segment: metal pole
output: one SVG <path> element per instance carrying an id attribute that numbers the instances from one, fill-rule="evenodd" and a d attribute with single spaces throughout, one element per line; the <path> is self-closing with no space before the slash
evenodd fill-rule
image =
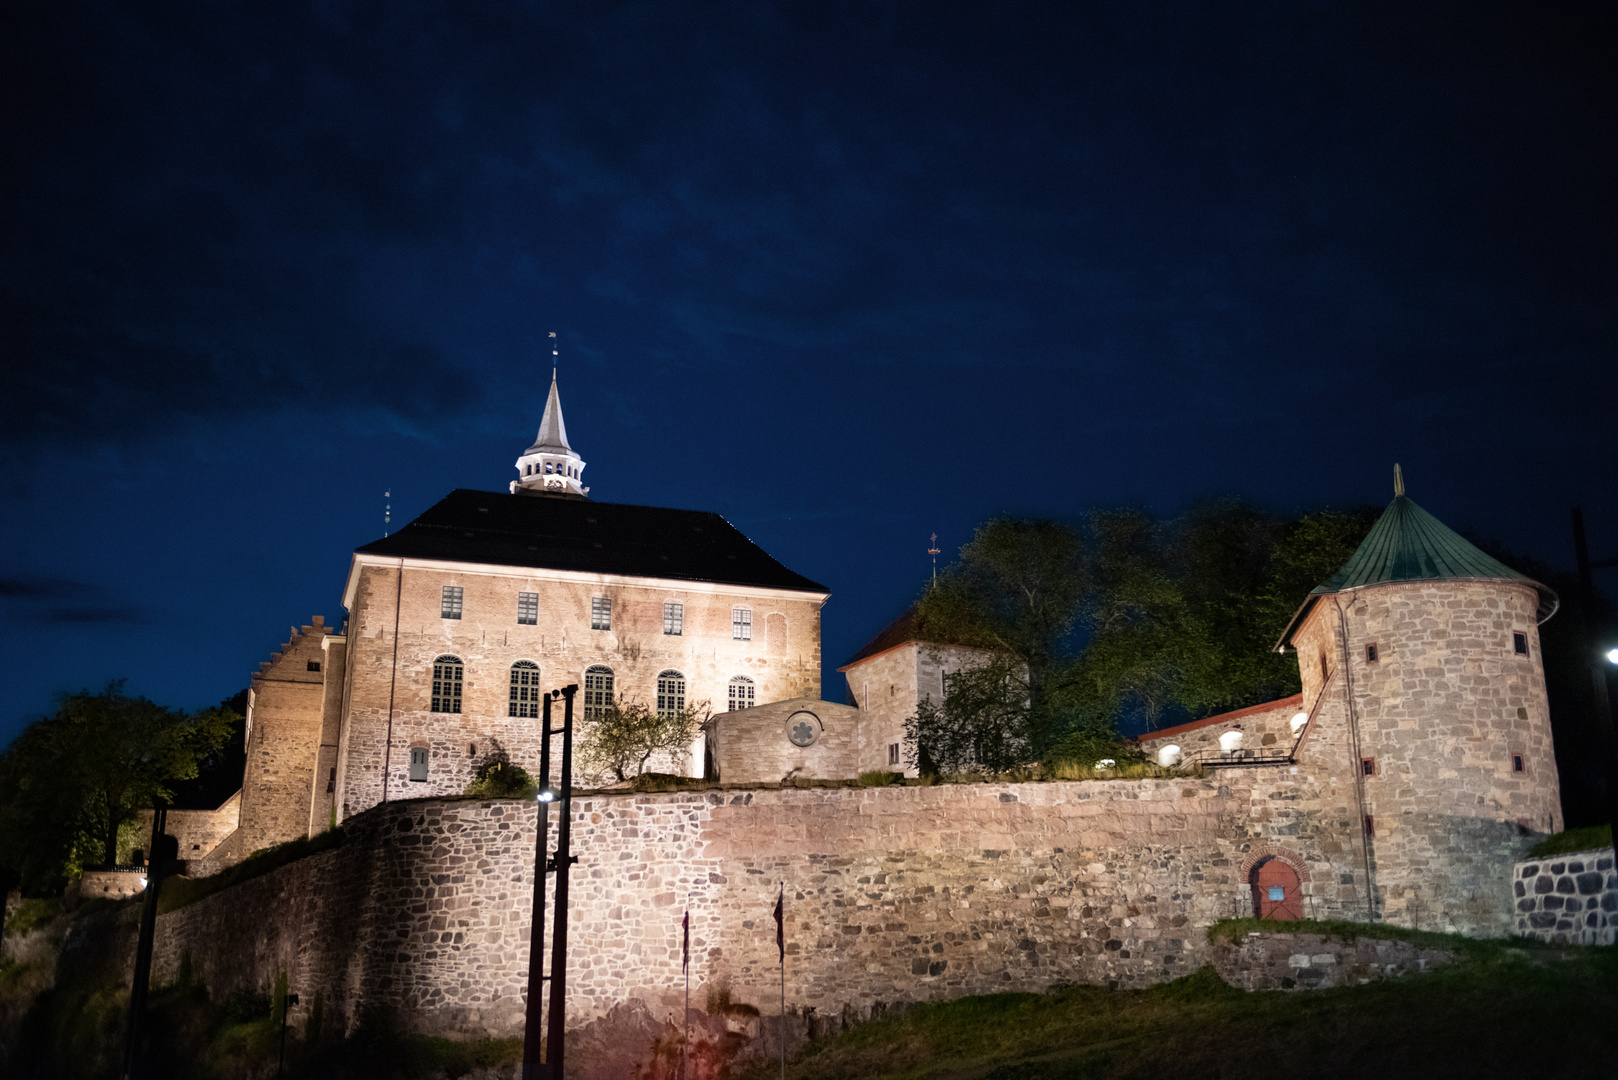
<path id="1" fill-rule="evenodd" d="M 539 798 L 534 866 L 534 881 L 522 1075 L 523 1080 L 546 1080 L 543 1046 L 544 1017 L 542 996 L 544 978 L 543 974 L 544 922 L 546 895 L 548 820 L 549 801 Z M 551 706 L 554 693 L 545 693 L 542 700 L 542 733 L 539 782 L 542 795 L 550 783 Z"/>
<path id="2" fill-rule="evenodd" d="M 781 1024 L 780 1028 L 781 1044 L 781 1078 L 785 1080 L 786 1048 L 786 1024 L 784 994 L 784 943 L 780 952 L 780 1006 Z M 784 933 L 784 879 L 781 884 L 782 921 L 781 926 Z"/>
<path id="3" fill-rule="evenodd" d="M 147 878 L 126 1029 L 126 1043 L 120 1078 L 130 1080 L 145 1074 L 144 1063 L 140 1062 L 144 1032 L 160 881 L 160 861 L 159 842 L 164 837 L 166 828 L 166 808 L 159 803 L 154 809 L 152 840 L 148 851 Z"/>
<path id="4" fill-rule="evenodd" d="M 1593 568 L 1618 565 L 1618 560 L 1601 560 L 1593 563 L 1589 557 L 1581 507 L 1572 507 L 1572 518 L 1577 566 L 1580 585 L 1586 660 L 1589 665 L 1592 679 L 1594 718 L 1597 736 L 1602 747 L 1606 768 L 1605 782 L 1609 821 L 1618 836 L 1618 740 L 1615 736 L 1606 674 L 1596 640 L 1598 628 L 1594 610 L 1595 596 L 1591 572 Z"/>
<path id="5" fill-rule="evenodd" d="M 685 953 L 683 957 L 684 975 L 685 980 L 683 1036 L 680 1075 L 681 1080 L 685 1080 L 689 1047 L 689 1034 L 690 1026 L 689 1003 L 689 911 L 691 894 L 688 892 L 683 931 Z"/>
<path id="6" fill-rule="evenodd" d="M 547 1063 L 551 1080 L 559 1080 L 564 1074 L 565 998 L 567 950 L 569 869 L 573 858 L 570 851 L 571 825 L 571 783 L 573 704 L 578 685 L 563 687 L 564 713 L 560 786 L 558 840 L 555 858 L 556 889 L 547 1040 Z"/>

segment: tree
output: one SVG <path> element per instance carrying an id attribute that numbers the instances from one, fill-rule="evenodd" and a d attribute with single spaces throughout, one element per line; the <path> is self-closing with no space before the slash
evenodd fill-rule
<path id="1" fill-rule="evenodd" d="M 1026 686 L 1028 736 L 1036 751 L 1049 741 L 1053 728 L 1046 694 L 1053 673 L 1068 652 L 1068 641 L 1090 589 L 1090 575 L 1082 538 L 1075 529 L 1053 521 L 998 518 L 981 525 L 953 565 L 917 600 L 917 635 L 930 642 L 982 647 L 1019 666 Z"/>
<path id="2" fill-rule="evenodd" d="M 1026 766 L 1033 758 L 1033 722 L 1028 683 L 1022 664 L 1003 651 L 994 654 L 985 665 L 945 674 L 943 701 L 926 697 L 918 702 L 916 714 L 904 721 L 908 763 L 924 774 L 992 774 Z"/>
<path id="3" fill-rule="evenodd" d="M 143 698 L 124 695 L 121 683 L 113 683 L 97 695 L 86 692 L 63 696 L 55 714 L 28 727 L 0 759 L 0 824 L 6 840 L 6 859 L 35 886 L 64 874 L 78 857 L 110 865 L 116 861 L 119 829 L 135 819 L 136 813 L 172 796 L 174 783 L 196 777 L 199 762 L 224 744 L 236 714 L 220 706 L 190 714 L 165 708 Z"/>
<path id="4" fill-rule="evenodd" d="M 634 699 L 620 699 L 597 717 L 585 720 L 581 726 L 579 742 L 574 750 L 580 776 L 596 778 L 610 776 L 620 782 L 641 775 L 656 755 L 678 753 L 687 749 L 711 718 L 709 703 L 705 701 L 672 711 L 658 711 Z"/>

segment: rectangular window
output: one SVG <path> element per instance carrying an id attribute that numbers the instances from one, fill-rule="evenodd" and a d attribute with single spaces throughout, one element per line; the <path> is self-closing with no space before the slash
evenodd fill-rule
<path id="1" fill-rule="evenodd" d="M 428 763 L 428 752 L 426 748 L 417 747 L 410 750 L 409 781 L 422 782 L 427 781 Z"/>
<path id="2" fill-rule="evenodd" d="M 1512 769 L 1513 773 L 1525 773 L 1525 759 L 1523 754 L 1512 754 Z"/>
<path id="3" fill-rule="evenodd" d="M 1362 774 L 1366 776 L 1372 776 L 1376 775 L 1375 757 L 1366 757 L 1361 759 L 1362 770 Z"/>
<path id="4" fill-rule="evenodd" d="M 463 588 L 458 586 L 444 586 L 442 590 L 441 607 L 441 619 L 458 619 L 462 618 Z"/>
<path id="5" fill-rule="evenodd" d="M 1528 643 L 1526 634 L 1522 632 L 1513 632 L 1513 646 L 1515 655 L 1525 656 L 1529 655 Z"/>
<path id="6" fill-rule="evenodd" d="M 307 670 L 310 672 L 321 672 L 321 661 L 313 660 L 309 660 L 307 663 Z"/>
<path id="7" fill-rule="evenodd" d="M 538 593 L 520 592 L 518 598 L 518 615 L 517 620 L 520 625 L 537 625 Z"/>
<path id="8" fill-rule="evenodd" d="M 1374 836 L 1374 823 L 1372 815 L 1364 815 L 1363 824 L 1364 831 L 1367 836 Z"/>
<path id="9" fill-rule="evenodd" d="M 1366 645 L 1366 661 L 1373 663 L 1378 661 L 1378 651 L 1376 643 L 1370 643 Z"/>
<path id="10" fill-rule="evenodd" d="M 596 630 L 611 630 L 611 599 L 606 597 L 593 597 L 591 601 L 591 629 Z"/>
<path id="11" fill-rule="evenodd" d="M 665 602 L 664 607 L 664 623 L 663 634 L 678 636 L 683 635 L 683 604 L 676 602 Z"/>
<path id="12" fill-rule="evenodd" d="M 1268 887 L 1268 901 L 1280 903 L 1284 901 L 1284 887 L 1272 885 Z"/>
<path id="13" fill-rule="evenodd" d="M 888 764 L 891 766 L 896 766 L 900 764 L 900 743 L 893 743 L 888 745 Z"/>
<path id="14" fill-rule="evenodd" d="M 749 608 L 733 608 L 732 617 L 733 640 L 751 640 L 752 622 L 752 614 Z"/>

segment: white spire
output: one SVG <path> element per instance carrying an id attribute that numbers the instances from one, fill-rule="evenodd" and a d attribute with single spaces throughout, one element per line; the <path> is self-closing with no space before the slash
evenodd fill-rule
<path id="1" fill-rule="evenodd" d="M 540 427 L 535 441 L 515 463 L 520 478 L 511 484 L 510 492 L 583 497 L 588 494 L 589 488 L 582 486 L 582 473 L 586 462 L 569 446 L 560 402 L 555 368 Z"/>

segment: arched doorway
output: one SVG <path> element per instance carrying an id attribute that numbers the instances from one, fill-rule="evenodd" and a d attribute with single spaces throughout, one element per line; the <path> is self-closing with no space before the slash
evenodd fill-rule
<path id="1" fill-rule="evenodd" d="M 1253 892 L 1254 912 L 1259 919 L 1279 921 L 1296 921 L 1302 918 L 1301 888 L 1298 875 L 1288 863 L 1272 855 L 1259 860 L 1250 871 L 1249 879 Z"/>

